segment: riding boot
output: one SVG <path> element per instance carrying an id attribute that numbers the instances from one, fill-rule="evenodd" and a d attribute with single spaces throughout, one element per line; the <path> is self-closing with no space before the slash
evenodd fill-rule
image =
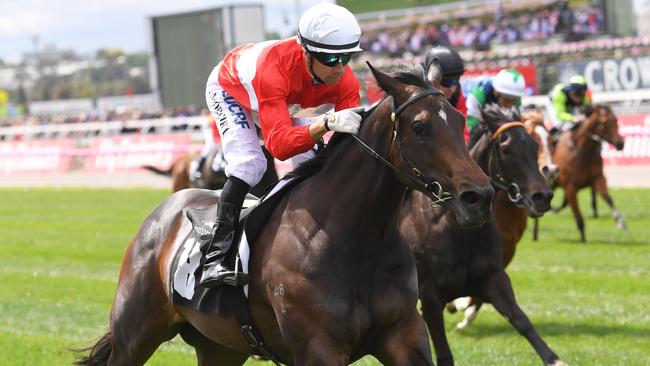
<path id="1" fill-rule="evenodd" d="M 233 243 L 241 209 L 244 199 L 250 188 L 248 184 L 240 179 L 235 177 L 228 177 L 221 194 L 217 210 L 217 214 L 213 237 L 205 253 L 205 260 L 203 264 L 200 285 L 210 288 L 225 284 L 236 286 L 241 286 L 246 285 L 249 281 L 248 274 L 242 272 L 235 269 L 237 263 L 228 254 Z"/>

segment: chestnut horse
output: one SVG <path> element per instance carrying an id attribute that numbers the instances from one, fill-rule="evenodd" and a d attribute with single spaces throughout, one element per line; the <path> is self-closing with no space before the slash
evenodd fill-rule
<path id="1" fill-rule="evenodd" d="M 416 258 L 422 312 L 432 338 L 439 365 L 454 365 L 453 357 L 445 334 L 443 312 L 446 303 L 461 296 L 472 296 L 478 300 L 490 302 L 530 343 L 546 365 L 559 365 L 563 364 L 537 333 L 530 321 L 516 302 L 510 279 L 503 268 L 503 256 L 498 224 L 493 221 L 477 227 L 466 227 L 454 212 L 444 208 L 440 210 L 432 209 L 423 194 L 413 192 L 405 201 L 399 226 L 401 238 L 411 246 Z M 550 208 L 551 192 L 538 169 L 537 158 L 537 145 L 527 132 L 523 123 L 507 121 L 497 108 L 489 109 L 483 113 L 483 122 L 476 128 L 482 128 L 483 132 L 469 153 L 488 175 L 498 191 L 493 206 L 493 213 L 509 210 L 508 215 L 517 219 L 520 225 L 527 215 L 541 215 Z"/>
<path id="2" fill-rule="evenodd" d="M 578 205 L 577 194 L 582 188 L 591 187 L 592 191 L 592 203 L 595 213 L 595 197 L 594 192 L 600 195 L 609 206 L 619 229 L 626 230 L 626 224 L 608 192 L 606 179 L 603 173 L 603 160 L 601 155 L 602 143 L 606 142 L 615 146 L 620 152 L 624 147 L 624 140 L 618 131 L 618 120 L 608 105 L 594 104 L 585 108 L 584 112 L 586 119 L 580 126 L 563 134 L 556 144 L 553 150 L 553 160 L 559 168 L 558 178 L 552 186 L 553 189 L 559 186 L 564 189 L 564 196 L 563 203 L 556 211 L 570 204 L 581 238 L 582 242 L 586 242 L 585 228 L 584 221 Z"/>
<path id="3" fill-rule="evenodd" d="M 481 224 L 490 219 L 490 205 L 494 192 L 486 176 L 468 155 L 463 139 L 463 117 L 448 102 L 440 91 L 429 86 L 420 65 L 403 65 L 404 69 L 392 77 L 370 67 L 378 83 L 388 95 L 366 118 L 357 136 L 337 133 L 324 150 L 294 173 L 305 178 L 282 198 L 257 238 L 253 240 L 250 262 L 249 309 L 255 324 L 278 361 L 291 365 L 346 365 L 370 353 L 385 365 L 433 365 L 426 327 L 416 308 L 418 290 L 414 259 L 407 245 L 396 240 L 398 211 L 407 188 L 419 190 L 439 204 L 445 201 L 463 224 Z M 171 195 L 147 218 L 126 252 L 110 317 L 110 330 L 92 347 L 90 355 L 78 362 L 87 365 L 142 365 L 161 344 L 179 334 L 196 349 L 200 365 L 242 365 L 252 352 L 233 317 L 198 312 L 189 308 L 172 304 L 169 285 L 171 257 L 191 228 L 184 216 L 189 207 L 201 208 L 218 203 L 218 195 L 210 190 L 186 189 Z"/>
<path id="4" fill-rule="evenodd" d="M 156 174 L 168 176 L 172 177 L 172 191 L 176 192 L 182 189 L 190 188 L 221 189 L 225 183 L 226 177 L 224 169 L 215 171 L 212 167 L 214 159 L 220 159 L 221 149 L 221 145 L 217 145 L 208 155 L 202 169 L 202 178 L 196 182 L 189 179 L 191 161 L 196 158 L 196 154 L 190 153 L 183 155 L 176 160 L 169 169 L 163 170 L 153 166 L 148 165 L 141 167 Z M 273 158 L 267 150 L 262 146 L 262 149 L 267 159 L 267 168 L 261 181 L 251 189 L 251 193 L 259 197 L 263 195 L 268 187 L 277 182 L 278 178 Z"/>

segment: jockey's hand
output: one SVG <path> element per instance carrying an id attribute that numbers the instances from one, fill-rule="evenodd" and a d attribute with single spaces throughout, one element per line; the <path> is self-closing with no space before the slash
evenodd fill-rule
<path id="1" fill-rule="evenodd" d="M 575 123 L 579 123 L 583 122 L 586 118 L 586 116 L 582 114 L 579 114 L 572 117 L 572 122 Z"/>
<path id="2" fill-rule="evenodd" d="M 333 131 L 345 133 L 357 134 L 363 117 L 359 114 L 364 111 L 363 107 L 346 109 L 331 113 L 325 114 L 324 124 L 326 131 Z"/>

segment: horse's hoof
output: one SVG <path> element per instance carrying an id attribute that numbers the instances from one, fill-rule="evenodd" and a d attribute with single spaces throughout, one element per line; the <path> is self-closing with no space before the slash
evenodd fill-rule
<path id="1" fill-rule="evenodd" d="M 549 366 L 568 366 L 567 364 L 560 360 L 558 360 L 553 363 L 547 365 Z"/>
<path id="2" fill-rule="evenodd" d="M 467 329 L 470 323 L 464 320 L 465 321 L 460 322 L 456 324 L 456 330 L 461 331 Z"/>

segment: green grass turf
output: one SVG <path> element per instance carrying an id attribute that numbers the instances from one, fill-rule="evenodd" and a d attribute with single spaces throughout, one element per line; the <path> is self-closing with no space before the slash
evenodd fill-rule
<path id="1" fill-rule="evenodd" d="M 0 365 L 69 365 L 74 356 L 66 349 L 84 346 L 104 333 L 122 256 L 129 241 L 145 217 L 168 193 L 164 190 L 93 190 L 1 189 L 0 198 Z M 600 200 L 601 218 L 592 219 L 586 190 L 580 197 L 586 220 L 588 244 L 581 244 L 569 209 L 557 214 L 549 214 L 542 220 L 541 241 L 533 244 L 528 231 L 509 270 L 519 302 L 548 344 L 570 365 L 646 365 L 650 364 L 650 229 L 650 190 L 613 190 L 612 194 L 631 229 L 627 232 L 618 231 L 604 203 Z M 449 340 L 458 365 L 539 365 L 540 361 L 524 339 L 489 306 L 485 306 L 473 327 L 463 332 L 453 331 L 453 325 L 461 319 L 459 314 L 446 316 Z M 147 365 L 195 365 L 193 351 L 178 338 L 161 347 Z M 378 365 L 368 357 L 355 365 Z M 250 361 L 246 364 L 261 366 L 261 362 Z"/>

